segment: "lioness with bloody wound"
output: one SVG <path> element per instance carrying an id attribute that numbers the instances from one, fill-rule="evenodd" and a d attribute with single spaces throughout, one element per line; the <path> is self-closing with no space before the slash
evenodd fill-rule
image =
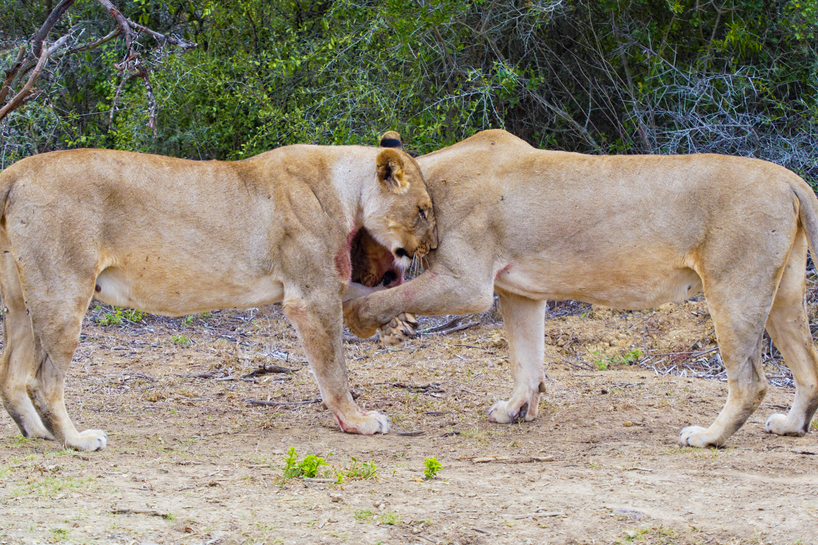
<path id="1" fill-rule="evenodd" d="M 538 150 L 503 130 L 491 130 L 417 159 L 434 202 L 440 242 L 437 250 L 429 254 L 427 270 L 419 277 L 397 287 L 344 303 L 345 322 L 355 334 L 366 337 L 404 311 L 428 315 L 472 313 L 487 310 L 496 291 L 510 346 L 514 389 L 509 400 L 496 402 L 489 410 L 489 419 L 499 424 L 536 418 L 540 393 L 544 391 L 544 315 L 546 300 L 578 300 L 621 309 L 644 309 L 670 301 L 682 301 L 703 290 L 710 310 L 728 378 L 729 397 L 720 414 L 709 427 L 690 426 L 680 430 L 679 443 L 699 447 L 724 444 L 760 405 L 767 387 L 760 355 L 765 327 L 791 369 L 796 386 L 795 399 L 787 415 L 773 414 L 766 421 L 765 430 L 780 435 L 805 435 L 818 406 L 818 358 L 811 335 L 804 300 L 807 250 L 818 245 L 818 200 L 809 185 L 785 168 L 761 160 L 715 155 L 663 156 L 592 156 L 563 152 Z"/>
<path id="2" fill-rule="evenodd" d="M 165 315 L 180 315 L 222 308 L 245 308 L 282 301 L 284 312 L 298 332 L 324 401 L 343 431 L 366 434 L 387 432 L 391 423 L 384 414 L 359 409 L 349 393 L 342 346 L 342 297 L 373 291 L 350 283 L 352 272 L 350 250 L 357 232 L 365 227 L 375 242 L 388 249 L 377 269 L 391 272 L 387 283 L 401 282 L 394 262 L 405 264 L 436 246 L 435 219 L 422 175 L 413 159 L 401 150 L 351 146 L 298 146 L 283 147 L 239 162 L 198 162 L 128 152 L 90 149 L 49 153 L 24 159 L 0 173 L 0 282 L 4 321 L 4 345 L 0 368 L 0 398 L 25 437 L 54 439 L 62 445 L 80 450 L 104 449 L 108 440 L 103 430 L 76 431 L 63 402 L 64 381 L 78 340 L 82 320 L 91 299 Z"/>

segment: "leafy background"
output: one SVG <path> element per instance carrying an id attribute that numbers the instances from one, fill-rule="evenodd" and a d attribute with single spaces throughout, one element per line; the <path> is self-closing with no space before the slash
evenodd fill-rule
<path id="1" fill-rule="evenodd" d="M 814 143 L 818 134 L 818 58 L 817 52 L 818 0 L 769 1 L 693 0 L 384 0 L 236 0 L 196 2 L 185 0 L 128 0 L 115 3 L 128 18 L 162 32 L 176 34 L 199 43 L 197 48 L 182 53 L 142 35 L 136 44 L 149 68 L 157 105 L 157 131 L 148 128 L 148 98 L 139 78 L 125 82 L 118 101 L 113 100 L 122 77 L 115 67 L 126 48 L 121 39 L 92 50 L 51 60 L 37 84 L 42 93 L 0 123 L 0 166 L 4 167 L 26 155 L 56 149 L 92 146 L 135 150 L 202 159 L 240 159 L 274 147 L 299 142 L 328 144 L 375 143 L 380 132 L 398 129 L 413 149 L 427 153 L 488 128 L 505 128 L 539 147 L 597 153 L 672 153 L 715 152 L 754 156 L 783 164 L 816 184 L 818 176 Z M 7 67 L 46 18 L 51 2 L 7 0 L 0 16 L 0 66 Z M 77 43 L 110 32 L 115 22 L 95 0 L 78 0 L 53 29 L 50 40 L 69 33 Z"/>

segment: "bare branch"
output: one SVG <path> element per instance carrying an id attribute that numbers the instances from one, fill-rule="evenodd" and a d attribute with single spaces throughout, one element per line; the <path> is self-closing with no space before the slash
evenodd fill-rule
<path id="1" fill-rule="evenodd" d="M 168 34 L 162 34 L 133 21 L 128 20 L 129 24 L 139 32 L 147 34 L 159 42 L 166 42 L 186 50 L 189 49 L 196 48 L 199 44 Z"/>
<path id="2" fill-rule="evenodd" d="M 143 66 L 140 72 L 140 75 L 144 82 L 149 105 L 149 111 L 148 109 L 149 116 L 148 127 L 152 130 L 154 137 L 157 137 L 156 111 L 157 107 L 149 75 L 149 72 L 147 68 Z"/>
<path id="3" fill-rule="evenodd" d="M 123 70 L 127 68 L 127 64 L 133 59 L 134 55 L 132 48 L 132 33 L 129 22 L 115 6 L 108 0 L 96 0 L 106 8 L 115 20 L 122 31 L 126 44 L 126 52 L 122 62 L 115 66 L 120 70 Z"/>
<path id="4" fill-rule="evenodd" d="M 118 25 L 110 33 L 103 37 L 91 42 L 71 48 L 65 51 L 60 57 L 76 53 L 93 49 L 102 45 L 110 41 L 121 33 L 121 29 Z"/>
<path id="5" fill-rule="evenodd" d="M 0 120 L 4 119 L 9 113 L 31 99 L 35 98 L 38 93 L 33 87 L 35 81 L 39 76 L 46 62 L 51 54 L 58 49 L 63 46 L 70 37 L 70 35 L 66 35 L 59 39 L 49 48 L 42 52 L 38 61 L 28 80 L 21 90 L 5 105 L 0 110 Z"/>
<path id="6" fill-rule="evenodd" d="M 30 52 L 24 45 L 20 48 L 17 58 L 11 68 L 7 70 L 0 92 L 0 122 L 11 112 L 40 94 L 34 87 L 35 82 L 42 72 L 47 61 L 52 56 L 59 58 L 75 53 L 90 50 L 108 42 L 121 34 L 125 39 L 126 51 L 123 60 L 114 66 L 123 73 L 122 79 L 117 89 L 111 111 L 111 123 L 123 87 L 130 78 L 138 76 L 144 80 L 149 105 L 149 126 L 156 136 L 156 102 L 150 80 L 149 68 L 141 64 L 141 55 L 133 48 L 134 36 L 138 33 L 145 33 L 161 44 L 168 43 L 184 49 L 196 48 L 197 44 L 174 36 L 162 34 L 126 18 L 113 4 L 110 0 L 96 0 L 106 9 L 116 22 L 116 28 L 105 36 L 82 45 L 70 48 L 54 55 L 71 38 L 73 31 L 57 40 L 44 51 L 43 46 L 46 38 L 57 22 L 76 0 L 61 0 L 48 16 L 46 20 L 32 39 Z M 22 89 L 3 105 L 8 96 L 26 74 L 30 74 Z"/>
<path id="7" fill-rule="evenodd" d="M 49 15 L 46 20 L 32 40 L 32 51 L 35 58 L 40 57 L 42 44 L 47 36 L 51 31 L 53 27 L 62 15 L 73 5 L 75 0 L 62 0 L 52 11 Z"/>
<path id="8" fill-rule="evenodd" d="M 10 69 L 6 71 L 6 77 L 0 90 L 0 104 L 4 103 L 5 99 L 11 88 L 12 84 L 25 56 L 25 46 L 21 46 L 18 52 L 17 58 Z"/>

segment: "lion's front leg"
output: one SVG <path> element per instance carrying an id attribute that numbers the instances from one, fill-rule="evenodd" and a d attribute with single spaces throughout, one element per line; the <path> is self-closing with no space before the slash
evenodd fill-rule
<path id="1" fill-rule="evenodd" d="M 514 390 L 509 400 L 496 402 L 489 410 L 489 420 L 498 423 L 508 423 L 534 420 L 538 414 L 539 394 L 545 391 L 543 363 L 544 359 L 544 321 L 546 301 L 533 300 L 497 290 L 500 306 L 509 343 L 511 364 L 514 381 Z"/>
<path id="2" fill-rule="evenodd" d="M 285 299 L 283 306 L 285 314 L 294 326 L 301 340 L 324 402 L 344 432 L 363 434 L 388 433 L 391 423 L 388 417 L 376 411 L 362 411 L 354 401 L 349 390 L 347 373 L 344 361 L 342 341 L 342 317 L 341 302 L 337 294 L 328 289 L 322 296 L 318 290 L 311 289 L 309 297 L 289 297 Z"/>

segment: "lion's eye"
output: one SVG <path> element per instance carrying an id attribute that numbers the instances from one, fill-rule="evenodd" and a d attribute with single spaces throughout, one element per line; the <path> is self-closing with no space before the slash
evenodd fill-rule
<path id="1" fill-rule="evenodd" d="M 419 209 L 419 214 L 421 218 L 425 220 L 427 218 L 427 214 L 425 209 Z"/>

